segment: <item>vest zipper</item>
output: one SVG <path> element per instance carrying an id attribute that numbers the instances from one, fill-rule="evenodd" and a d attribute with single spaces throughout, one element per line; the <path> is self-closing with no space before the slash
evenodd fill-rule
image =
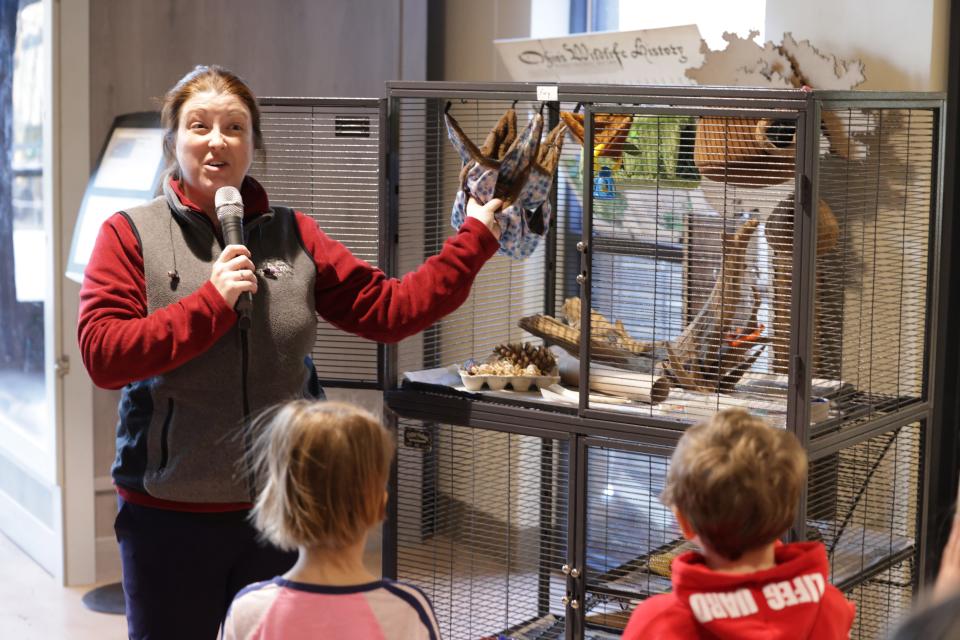
<path id="1" fill-rule="evenodd" d="M 157 471 L 158 474 L 163 472 L 167 466 L 169 454 L 169 448 L 168 443 L 169 433 L 174 407 L 174 402 L 173 398 L 168 398 L 167 409 L 167 413 L 163 425 L 161 433 L 161 456 Z"/>
<path id="2" fill-rule="evenodd" d="M 248 377 L 249 357 L 248 334 L 248 330 L 240 330 L 241 342 L 241 393 L 243 414 L 245 420 L 250 418 L 250 410 L 248 394 Z"/>
<path id="3" fill-rule="evenodd" d="M 244 443 L 244 458 L 248 460 L 253 444 L 253 435 L 250 426 L 251 421 L 248 388 L 249 349 L 248 338 L 248 330 L 244 329 L 240 331 L 241 343 L 241 394 L 243 415 Z M 256 501 L 256 489 L 254 475 L 248 471 L 248 489 L 251 502 Z"/>

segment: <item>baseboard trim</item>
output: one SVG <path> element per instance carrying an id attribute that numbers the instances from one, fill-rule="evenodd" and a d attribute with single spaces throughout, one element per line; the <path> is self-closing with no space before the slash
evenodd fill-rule
<path id="1" fill-rule="evenodd" d="M 94 489 L 96 493 L 114 492 L 115 490 L 111 476 L 107 475 L 108 476 L 98 476 L 94 478 Z"/>

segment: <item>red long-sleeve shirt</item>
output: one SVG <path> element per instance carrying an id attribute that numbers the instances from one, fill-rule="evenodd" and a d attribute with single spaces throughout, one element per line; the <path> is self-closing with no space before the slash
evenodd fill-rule
<path id="1" fill-rule="evenodd" d="M 77 332 L 84 363 L 96 385 L 112 389 L 175 369 L 210 347 L 236 322 L 236 315 L 209 281 L 178 302 L 148 315 L 142 255 L 138 238 L 123 215 L 115 214 L 103 224 L 84 275 Z M 297 212 L 297 224 L 305 248 L 313 258 L 317 271 L 315 291 L 316 309 L 320 316 L 343 330 L 380 342 L 395 342 L 422 330 L 457 308 L 467 297 L 473 280 L 484 263 L 496 252 L 499 243 L 479 220 L 468 218 L 457 234 L 448 240 L 441 253 L 428 259 L 421 267 L 399 279 L 388 279 L 384 273 L 354 256 L 345 246 L 326 235 L 310 217 Z M 247 213 L 266 210 L 267 196 L 256 182 L 250 181 L 244 183 L 243 195 Z M 173 183 L 182 203 L 199 216 L 205 215 Z"/>

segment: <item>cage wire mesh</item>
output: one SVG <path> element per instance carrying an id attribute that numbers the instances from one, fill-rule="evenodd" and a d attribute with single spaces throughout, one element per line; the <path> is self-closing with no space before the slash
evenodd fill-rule
<path id="1" fill-rule="evenodd" d="M 855 420 L 865 415 L 883 414 L 925 397 L 928 308 L 930 304 L 930 253 L 936 196 L 935 173 L 935 150 L 938 139 L 936 113 L 929 109 L 866 109 L 849 107 L 824 112 L 852 133 L 838 152 L 819 156 L 819 200 L 834 211 L 838 224 L 836 250 L 817 256 L 814 359 L 815 375 L 843 381 L 833 400 L 836 416 L 843 421 Z"/>
<path id="2" fill-rule="evenodd" d="M 822 540 L 827 550 L 830 567 L 830 580 L 858 605 L 854 638 L 873 638 L 895 626 L 910 607 L 918 576 L 915 569 L 919 526 L 924 447 L 922 422 L 914 422 L 871 437 L 811 463 L 808 485 L 807 538 Z"/>
<path id="3" fill-rule="evenodd" d="M 922 424 L 913 423 L 879 434 L 811 463 L 808 484 L 807 539 L 822 541 L 828 552 L 830 579 L 858 605 L 853 638 L 878 638 L 893 628 L 909 610 L 917 578 L 915 563 L 919 534 L 919 509 L 923 459 Z M 661 455 L 640 452 L 613 443 L 588 447 L 585 524 L 586 592 L 582 609 L 588 626 L 615 632 L 623 629 L 635 604 L 647 597 L 670 590 L 670 563 L 676 555 L 696 547 L 684 540 L 670 510 L 659 502 L 669 465 L 669 451 Z"/>
<path id="4" fill-rule="evenodd" d="M 916 581 L 916 572 L 913 558 L 908 558 L 845 591 L 845 596 L 856 603 L 857 611 L 853 626 L 850 633 L 851 640 L 872 640 L 888 637 L 907 616 L 911 609 L 911 591 Z"/>
<path id="5" fill-rule="evenodd" d="M 567 497 L 569 453 L 566 441 L 480 429 L 400 419 L 398 427 L 397 488 L 397 577 L 421 588 L 431 599 L 445 639 L 473 639 L 504 634 L 517 638 L 560 638 L 564 632 L 564 608 L 560 601 L 566 590 L 566 580 L 560 571 L 567 554 Z"/>
<path id="6" fill-rule="evenodd" d="M 543 312 L 546 293 L 546 242 L 541 241 L 533 254 L 522 261 L 496 254 L 484 267 L 474 282 L 470 296 L 460 308 L 423 333 L 401 343 L 398 354 L 399 373 L 462 363 L 471 357 L 481 360 L 489 356 L 498 344 L 514 342 L 542 343 L 521 330 L 516 323 L 520 317 Z M 399 235 L 398 268 L 401 274 L 414 270 L 427 258 L 439 252 L 445 240 L 456 232 L 451 223 L 451 213 L 455 196 L 460 186 L 461 159 L 448 140 L 444 117 L 447 100 L 435 98 L 394 98 L 395 106 L 392 123 L 398 127 L 397 138 Z M 504 112 L 511 107 L 517 112 L 517 127 L 521 129 L 540 108 L 540 103 L 524 101 L 482 100 L 452 100 L 449 110 L 464 132 L 479 146 Z"/>
<path id="7" fill-rule="evenodd" d="M 563 318 L 563 305 L 566 300 L 580 296 L 580 287 L 576 279 L 580 272 L 580 254 L 576 246 L 582 239 L 583 230 L 582 167 L 582 148 L 568 133 L 562 152 L 555 179 L 557 205 L 555 212 L 557 222 L 554 226 L 556 238 L 555 272 L 553 286 L 556 293 L 552 305 L 543 312 L 558 318 Z M 577 103 L 561 102 L 558 107 L 561 112 L 580 113 L 584 106 Z"/>
<path id="8" fill-rule="evenodd" d="M 587 480 L 585 519 L 586 594 L 583 605 L 586 625 L 614 632 L 622 632 L 635 605 L 643 598 L 670 590 L 670 563 L 673 557 L 687 548 L 670 509 L 662 504 L 659 498 L 664 487 L 669 460 L 669 452 L 659 455 L 620 449 L 613 443 L 587 447 Z"/>
<path id="9" fill-rule="evenodd" d="M 289 99 L 277 105 L 268 98 L 261 100 L 261 123 L 265 152 L 255 160 L 251 173 L 265 188 L 271 199 L 271 204 L 289 206 L 311 216 L 326 234 L 348 247 L 354 255 L 376 267 L 379 262 L 380 192 L 381 169 L 380 140 L 380 111 L 376 102 L 371 100 L 325 105 L 323 100 L 305 99 L 291 106 Z M 330 384 L 347 382 L 373 385 L 378 382 L 377 344 L 343 332 L 320 318 L 312 356 L 321 381 Z"/>
<path id="10" fill-rule="evenodd" d="M 497 255 L 482 271 L 462 309 L 399 346 L 399 372 L 447 366 L 487 355 L 499 343 L 524 340 L 569 346 L 565 365 L 576 369 L 578 350 L 589 341 L 590 407 L 688 423 L 737 405 L 785 428 L 788 397 L 796 392 L 788 376 L 791 351 L 793 292 L 797 172 L 802 173 L 801 111 L 766 102 L 739 115 L 736 108 L 709 110 L 589 105 L 585 113 L 596 145 L 586 154 L 593 179 L 587 181 L 581 145 L 566 139 L 556 178 L 555 245 L 545 241 L 523 262 Z M 398 576 L 424 588 L 434 601 L 449 637 L 481 637 L 507 630 L 515 637 L 562 637 L 565 583 L 557 574 L 575 518 L 585 523 L 585 597 L 581 611 L 588 638 L 617 633 L 638 601 L 669 588 L 669 559 L 684 549 L 672 517 L 658 501 L 670 456 L 614 442 L 600 446 L 588 427 L 587 477 L 567 477 L 568 444 L 484 429 L 402 421 L 400 429 L 429 433 L 430 450 L 400 447 Z M 814 247 L 812 345 L 811 389 L 812 451 L 818 438 L 842 428 L 861 429 L 879 416 L 926 398 L 934 231 L 936 225 L 939 113 L 932 108 L 883 108 L 824 103 L 811 209 L 818 219 Z M 881 432 L 866 430 L 860 441 L 810 463 L 806 538 L 823 540 L 829 553 L 831 578 L 858 606 L 854 638 L 880 637 L 907 610 L 916 581 L 924 448 L 922 421 Z M 436 253 L 451 234 L 450 215 L 462 165 L 443 125 L 446 98 L 394 97 L 391 109 L 398 174 L 399 272 L 405 274 Z M 478 145 L 513 101 L 481 98 L 451 101 L 450 112 Z M 552 315 L 574 339 L 521 331 L 517 321 L 535 314 Z M 550 544 L 530 542 L 529 553 L 517 554 L 524 526 L 545 517 Z M 589 226 L 589 307 L 580 299 L 581 241 Z M 585 514 L 567 514 L 566 499 L 585 483 Z M 519 127 L 541 107 L 538 102 L 515 102 Z M 515 507 L 530 490 L 540 492 L 523 513 Z M 513 601 L 505 591 L 534 579 Z M 667 396 L 656 382 L 664 377 L 670 382 Z M 561 103 L 560 111 L 575 111 L 577 104 Z M 507 464 L 522 457 L 530 466 Z"/>
<path id="11" fill-rule="evenodd" d="M 597 105 L 590 116 L 594 132 L 591 235 L 591 306 L 598 314 L 591 323 L 591 389 L 635 401 L 628 409 L 647 415 L 695 422 L 722 408 L 745 406 L 783 426 L 786 414 L 793 248 L 793 227 L 776 215 L 795 194 L 797 112 L 773 112 L 766 118 L 640 112 L 606 111 Z"/>
<path id="12" fill-rule="evenodd" d="M 597 105 L 590 116 L 594 130 L 591 275 L 592 336 L 591 389 L 634 400 L 633 412 L 692 421 L 729 406 L 744 406 L 783 426 L 786 414 L 793 300 L 795 179 L 797 114 L 788 112 L 757 118 L 609 112 Z M 813 387 L 810 413 L 812 422 L 847 420 L 865 413 L 886 412 L 923 397 L 929 297 L 931 228 L 935 207 L 935 148 L 939 137 L 934 109 L 860 109 L 824 110 L 819 156 L 819 188 L 814 212 L 817 217 Z"/>

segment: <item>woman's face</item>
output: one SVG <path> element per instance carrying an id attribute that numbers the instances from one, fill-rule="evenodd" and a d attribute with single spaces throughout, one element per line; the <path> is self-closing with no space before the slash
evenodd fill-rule
<path id="1" fill-rule="evenodd" d="M 250 111 L 236 95 L 209 92 L 195 94 L 181 106 L 175 149 L 184 191 L 187 197 L 209 214 L 214 214 L 214 195 L 219 187 L 228 186 L 239 188 L 250 166 L 253 156 L 253 136 Z"/>

